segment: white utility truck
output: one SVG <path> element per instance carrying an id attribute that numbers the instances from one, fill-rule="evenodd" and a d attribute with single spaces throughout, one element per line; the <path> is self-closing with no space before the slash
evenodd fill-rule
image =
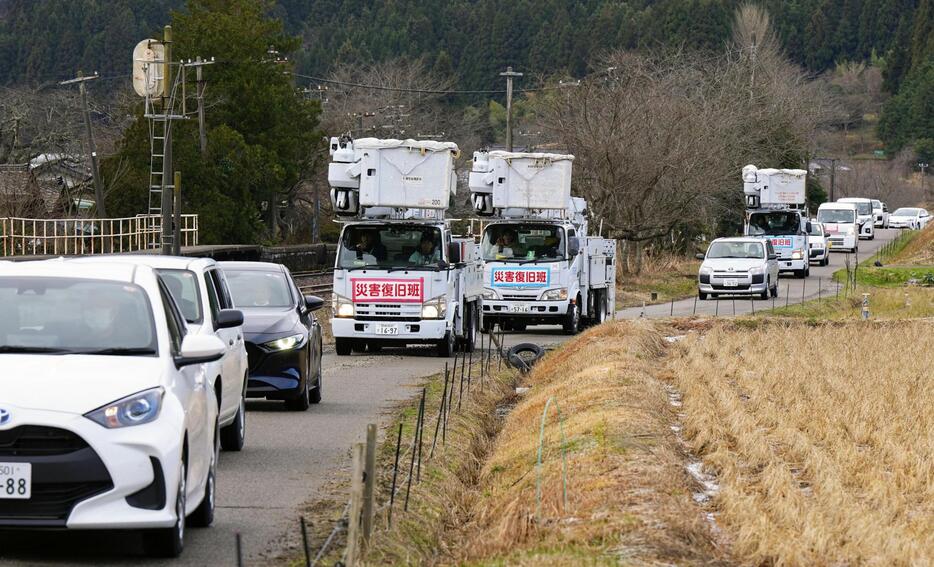
<path id="1" fill-rule="evenodd" d="M 483 312 L 485 329 L 490 329 L 498 322 L 503 329 L 524 330 L 528 324 L 561 324 L 570 335 L 580 330 L 582 320 L 598 323 L 615 314 L 616 241 L 589 235 L 585 199 L 571 197 L 572 155 L 492 151 L 475 153 L 469 183 L 475 214 L 495 218 L 482 230 L 481 251 L 485 263 Z"/>
<path id="2" fill-rule="evenodd" d="M 742 170 L 746 208 L 745 235 L 769 238 L 778 257 L 780 271 L 793 272 L 796 277 L 803 278 L 809 276 L 809 256 L 808 235 L 810 227 L 806 207 L 806 171 L 798 169 L 759 169 L 753 165 L 747 165 Z"/>
<path id="3" fill-rule="evenodd" d="M 460 151 L 455 143 L 431 141 L 331 138 L 328 177 L 334 211 L 343 223 L 334 272 L 332 328 L 338 355 L 410 344 L 436 344 L 440 356 L 449 357 L 457 346 L 472 352 L 481 320 L 483 265 L 474 239 L 455 237 L 444 214 L 456 189 L 454 162 Z"/>

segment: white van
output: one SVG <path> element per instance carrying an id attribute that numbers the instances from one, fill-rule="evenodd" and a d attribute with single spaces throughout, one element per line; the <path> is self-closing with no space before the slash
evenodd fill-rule
<path id="1" fill-rule="evenodd" d="M 857 205 L 852 203 L 833 202 L 821 204 L 818 209 L 817 221 L 822 224 L 825 230 L 830 235 L 831 251 L 858 252 L 858 238 Z"/>
<path id="2" fill-rule="evenodd" d="M 839 203 L 851 203 L 856 205 L 857 215 L 857 223 L 859 226 L 858 234 L 860 238 L 864 238 L 870 240 L 874 239 L 874 218 L 872 200 L 867 198 L 843 198 L 836 201 Z"/>

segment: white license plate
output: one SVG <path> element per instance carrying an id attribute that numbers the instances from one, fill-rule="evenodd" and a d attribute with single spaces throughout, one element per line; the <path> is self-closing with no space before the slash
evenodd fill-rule
<path id="1" fill-rule="evenodd" d="M 738 283 L 737 279 L 725 279 L 724 284 L 725 287 L 737 287 Z"/>
<path id="2" fill-rule="evenodd" d="M 376 324 L 375 333 L 379 335 L 399 335 L 399 329 L 398 325 L 394 324 Z"/>
<path id="3" fill-rule="evenodd" d="M 530 306 L 526 305 L 510 305 L 508 311 L 515 313 L 526 313 L 530 312 Z"/>
<path id="4" fill-rule="evenodd" d="M 4 463 L 0 462 L 0 499 L 29 499 L 31 496 L 31 463 Z"/>

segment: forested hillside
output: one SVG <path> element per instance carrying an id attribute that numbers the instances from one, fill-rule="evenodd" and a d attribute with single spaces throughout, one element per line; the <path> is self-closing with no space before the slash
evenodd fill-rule
<path id="1" fill-rule="evenodd" d="M 423 0 L 270 0 L 269 13 L 283 22 L 286 32 L 301 36 L 304 47 L 293 55 L 302 74 L 325 75 L 338 64 L 375 62 L 398 57 L 423 58 L 431 69 L 450 75 L 460 89 L 484 89 L 500 86 L 498 74 L 507 64 L 534 76 L 561 73 L 576 77 L 584 76 L 595 56 L 613 49 L 721 49 L 730 37 L 733 10 L 745 0 L 512 0 L 455 0 L 441 3 Z M 758 3 L 768 10 L 788 58 L 817 74 L 846 61 L 872 60 L 882 69 L 886 91 L 896 96 L 885 107 L 878 134 L 891 150 L 915 143 L 923 157 L 934 157 L 934 128 L 929 107 L 934 86 L 934 0 L 764 0 Z M 78 68 L 108 76 L 128 72 L 131 47 L 141 38 L 157 35 L 173 10 L 184 9 L 185 0 L 0 0 L 0 84 L 41 85 L 73 76 Z"/>

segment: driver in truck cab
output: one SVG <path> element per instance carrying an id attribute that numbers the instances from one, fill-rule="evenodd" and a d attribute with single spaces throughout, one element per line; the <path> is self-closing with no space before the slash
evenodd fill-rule
<path id="1" fill-rule="evenodd" d="M 511 229 L 505 229 L 497 240 L 493 251 L 498 259 L 506 259 L 525 255 L 516 239 L 516 233 Z"/>
<path id="2" fill-rule="evenodd" d="M 418 247 L 409 258 L 409 263 L 419 265 L 437 264 L 441 261 L 440 252 L 436 246 L 434 238 L 429 234 L 424 234 L 421 239 Z"/>
<path id="3" fill-rule="evenodd" d="M 372 255 L 378 261 L 385 261 L 387 254 L 385 246 L 380 243 L 378 234 L 371 230 L 361 230 L 357 238 L 357 242 L 354 249 L 357 253 L 357 256 L 360 260 L 364 254 Z"/>

